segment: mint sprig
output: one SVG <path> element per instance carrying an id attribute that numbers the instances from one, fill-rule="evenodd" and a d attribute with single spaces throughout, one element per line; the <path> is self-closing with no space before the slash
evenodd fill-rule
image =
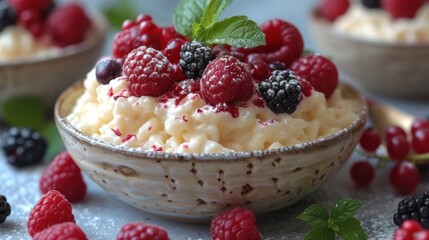
<path id="1" fill-rule="evenodd" d="M 302 220 L 314 227 L 312 228 L 305 237 L 305 240 L 321 239 L 326 240 L 334 240 L 336 235 L 345 240 L 366 240 L 367 238 L 366 234 L 359 221 L 354 216 L 362 206 L 362 203 L 354 199 L 345 199 L 337 202 L 329 214 L 328 210 L 319 204 L 313 204 L 306 208 L 297 218 Z"/>
<path id="2" fill-rule="evenodd" d="M 174 14 L 173 21 L 177 31 L 181 34 L 198 41 L 206 45 L 221 44 L 226 44 L 235 47 L 253 47 L 265 45 L 265 36 L 260 27 L 257 23 L 249 19 L 245 16 L 234 16 L 218 20 L 222 12 L 231 4 L 232 0 L 181 0 L 178 5 Z"/>

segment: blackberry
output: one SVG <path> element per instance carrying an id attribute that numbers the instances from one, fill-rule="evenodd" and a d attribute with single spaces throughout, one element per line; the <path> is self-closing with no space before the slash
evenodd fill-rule
<path id="1" fill-rule="evenodd" d="M 22 167 L 36 164 L 42 161 L 44 155 L 47 147 L 47 143 L 45 139 L 37 132 L 29 128 L 23 128 L 11 127 L 5 134 L 2 140 L 1 147 L 9 163 L 14 166 L 18 167 Z"/>
<path id="2" fill-rule="evenodd" d="M 8 1 L 0 1 L 0 31 L 1 31 L 8 26 L 16 24 L 16 13 L 15 9 L 10 6 L 7 2 Z"/>
<path id="3" fill-rule="evenodd" d="M 117 61 L 113 59 L 107 59 L 100 61 L 96 66 L 96 78 L 99 83 L 104 85 L 109 83 L 112 79 L 119 77 L 122 73 L 122 65 Z"/>
<path id="4" fill-rule="evenodd" d="M 394 214 L 393 219 L 394 225 L 401 226 L 404 221 L 408 219 L 413 219 L 420 222 L 423 228 L 429 229 L 429 191 L 424 192 L 426 193 L 405 198 L 398 205 L 398 211 Z"/>
<path id="5" fill-rule="evenodd" d="M 275 70 L 269 78 L 257 84 L 257 89 L 261 96 L 265 101 L 268 107 L 274 112 L 278 114 L 281 113 L 285 113 L 292 114 L 296 109 L 301 99 L 301 86 L 294 72 L 289 70 Z"/>
<path id="6" fill-rule="evenodd" d="M 187 78 L 196 79 L 201 78 L 201 77 L 206 67 L 216 56 L 211 48 L 207 47 L 196 41 L 188 42 L 183 44 L 181 48 L 179 64 Z"/>
<path id="7" fill-rule="evenodd" d="M 6 197 L 2 195 L 0 195 L 0 224 L 2 224 L 10 214 L 11 213 L 11 209 L 10 205 L 7 201 Z"/>
<path id="8" fill-rule="evenodd" d="M 370 9 L 381 8 L 381 1 L 379 0 L 361 0 L 362 5 L 365 6 L 365 7 Z"/>

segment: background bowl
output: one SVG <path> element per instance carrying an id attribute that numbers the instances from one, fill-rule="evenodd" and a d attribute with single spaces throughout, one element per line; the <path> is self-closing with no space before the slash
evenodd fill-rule
<path id="1" fill-rule="evenodd" d="M 360 110 L 356 119 L 350 126 L 330 136 L 302 144 L 276 149 L 261 151 L 209 154 L 183 154 L 148 152 L 118 146 L 95 139 L 82 133 L 69 124 L 66 118 L 75 104 L 76 100 L 83 92 L 82 82 L 78 82 L 65 91 L 58 99 L 55 108 L 55 117 L 56 123 L 67 149 L 81 169 L 85 173 L 103 188 L 122 201 L 152 214 L 162 217 L 184 221 L 197 222 L 206 221 L 225 210 L 235 206 L 244 206 L 251 209 L 256 213 L 268 212 L 288 206 L 313 191 L 333 175 L 345 163 L 352 153 L 358 141 L 365 124 L 367 113 L 365 102 L 358 92 L 349 87 L 341 86 L 346 97 L 359 102 Z"/>
<path id="2" fill-rule="evenodd" d="M 88 71 L 92 68 L 102 52 L 105 39 L 107 34 L 108 28 L 107 20 L 101 15 L 92 11 L 90 15 L 93 22 L 92 32 L 89 38 L 83 42 L 75 45 L 64 48 L 62 52 L 57 56 L 50 56 L 46 57 L 40 56 L 35 56 L 28 59 L 18 59 L 0 63 L 0 104 L 6 99 L 18 96 L 35 96 L 41 99 L 49 106 L 53 107 L 56 100 L 61 92 L 78 79 L 84 77 Z"/>
<path id="3" fill-rule="evenodd" d="M 415 44 L 383 43 L 360 39 L 341 35 L 333 31 L 332 24 L 312 11 L 310 15 L 310 29 L 315 43 L 322 54 L 332 58 L 341 73 L 348 77 L 359 86 L 368 91 L 385 96 L 389 97 L 409 99 L 429 99 L 429 44 Z"/>

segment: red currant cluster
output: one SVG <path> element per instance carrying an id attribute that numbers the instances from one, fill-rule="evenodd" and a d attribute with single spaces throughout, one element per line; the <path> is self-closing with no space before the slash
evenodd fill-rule
<path id="1" fill-rule="evenodd" d="M 378 163 L 374 166 L 367 160 L 355 162 L 352 166 L 350 171 L 351 177 L 358 186 L 366 186 L 371 183 L 375 175 L 375 170 L 384 166 L 392 160 L 395 166 L 390 170 L 390 182 L 395 189 L 400 194 L 407 195 L 412 193 L 416 188 L 420 182 L 420 173 L 417 165 L 422 162 L 429 159 L 429 119 L 417 119 L 412 124 L 410 131 L 410 135 L 402 128 L 398 126 L 391 126 L 387 128 L 383 137 L 375 128 L 369 128 L 365 129 L 361 136 L 359 144 L 362 150 L 362 154 L 369 159 L 376 159 Z M 384 141 L 387 154 L 382 156 L 378 151 Z"/>

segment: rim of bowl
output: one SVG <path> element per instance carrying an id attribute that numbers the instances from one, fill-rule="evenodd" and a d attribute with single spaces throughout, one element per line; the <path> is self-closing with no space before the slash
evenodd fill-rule
<path id="1" fill-rule="evenodd" d="M 65 58 L 85 52 L 90 51 L 93 47 L 99 45 L 100 41 L 104 41 L 108 31 L 108 25 L 107 20 L 104 15 L 96 11 L 91 9 L 87 9 L 87 15 L 91 18 L 93 25 L 92 30 L 95 31 L 92 37 L 80 43 L 75 44 L 65 47 L 61 49 L 59 54 L 51 55 L 47 56 L 39 55 L 32 56 L 28 58 L 20 58 L 8 60 L 5 59 L 0 61 L 0 67 L 5 67 L 18 66 L 24 64 L 33 64 L 43 62 L 55 61 L 61 58 Z"/>
<path id="2" fill-rule="evenodd" d="M 213 153 L 208 154 L 200 153 L 174 153 L 147 151 L 141 149 L 118 146 L 111 143 L 96 139 L 81 132 L 74 127 L 67 121 L 66 116 L 62 116 L 62 107 L 67 98 L 73 95 L 74 91 L 83 91 L 83 81 L 79 80 L 68 88 L 60 95 L 55 104 L 54 111 L 54 115 L 57 126 L 73 137 L 87 144 L 107 151 L 120 153 L 129 156 L 154 160 L 173 161 L 182 161 L 186 160 L 190 161 L 194 160 L 199 161 L 222 162 L 226 160 L 244 161 L 251 156 L 259 159 L 286 153 L 301 153 L 310 149 L 316 149 L 325 147 L 335 143 L 337 139 L 351 132 L 355 132 L 365 125 L 368 113 L 368 110 L 365 98 L 356 88 L 348 84 L 341 83 L 341 86 L 352 95 L 354 99 L 359 101 L 361 108 L 355 120 L 347 127 L 331 135 L 314 140 L 299 144 L 277 148 L 262 150 L 229 152 Z M 73 104 L 80 95 L 71 100 Z"/>
<path id="3" fill-rule="evenodd" d="M 313 8 L 310 12 L 309 17 L 312 24 L 318 27 L 322 27 L 327 28 L 328 32 L 339 39 L 346 41 L 352 42 L 356 44 L 366 45 L 375 47 L 380 48 L 401 48 L 408 49 L 412 48 L 416 49 L 429 48 L 429 42 L 421 43 L 412 43 L 390 42 L 383 42 L 375 40 L 360 38 L 353 36 L 348 35 L 339 33 L 333 30 L 332 26 L 332 22 L 329 21 L 322 17 L 317 13 L 316 8 Z"/>

